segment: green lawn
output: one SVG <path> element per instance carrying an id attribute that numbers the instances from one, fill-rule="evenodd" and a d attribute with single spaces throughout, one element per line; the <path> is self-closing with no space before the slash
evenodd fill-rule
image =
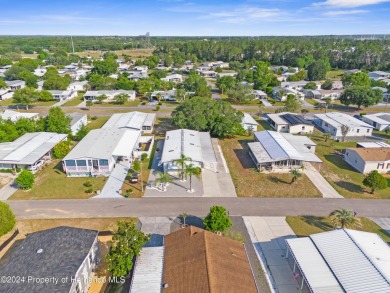
<path id="1" fill-rule="evenodd" d="M 316 152 L 317 156 L 324 162 L 320 168 L 320 172 L 329 183 L 343 196 L 347 198 L 375 198 L 390 199 L 390 178 L 388 178 L 389 185 L 386 189 L 377 191 L 373 194 L 369 193 L 367 188 L 362 183 L 364 175 L 356 171 L 339 156 L 334 154 L 335 150 L 343 150 L 348 147 L 356 147 L 356 142 L 335 142 L 331 140 L 325 141 L 322 133 L 316 130 L 310 137 L 313 141 L 317 143 Z"/>
<path id="2" fill-rule="evenodd" d="M 89 123 L 87 124 L 87 128 L 91 130 L 93 129 L 97 129 L 102 127 L 107 121 L 110 117 L 104 116 L 97 116 L 95 120 L 89 119 Z"/>
<path id="3" fill-rule="evenodd" d="M 234 138 L 226 139 L 220 139 L 219 142 L 231 174 L 232 179 L 239 197 L 321 197 L 320 192 L 304 174 L 297 182 L 290 184 L 291 180 L 291 176 L 289 173 L 285 174 L 279 174 L 273 173 L 269 174 L 259 173 L 249 155 L 247 143 L 253 141 L 253 135 L 249 136 L 238 136 Z M 268 129 L 269 127 L 264 121 L 259 125 L 258 130 Z"/>
<path id="4" fill-rule="evenodd" d="M 57 103 L 59 101 L 55 100 L 53 101 L 38 101 L 33 103 L 32 106 L 51 106 Z"/>
<path id="5" fill-rule="evenodd" d="M 10 198 L 11 200 L 44 199 L 84 199 L 96 195 L 96 191 L 102 189 L 107 179 L 106 177 L 88 178 L 67 178 L 65 174 L 62 170 L 62 165 L 60 160 L 53 160 L 53 162 L 45 168 L 37 173 L 36 176 L 34 185 L 32 189 L 28 191 L 20 190 L 16 191 Z M 92 182 L 92 187 L 85 187 L 83 184 L 88 181 Z M 89 188 L 93 189 L 94 194 L 89 194 L 85 192 Z"/>
<path id="6" fill-rule="evenodd" d="M 334 70 L 330 71 L 327 71 L 326 76 L 327 79 L 340 80 L 344 74 L 344 71 L 342 70 Z"/>
<path id="7" fill-rule="evenodd" d="M 268 97 L 267 100 L 274 106 L 285 106 L 285 102 L 284 102 L 271 98 Z"/>
<path id="8" fill-rule="evenodd" d="M 0 106 L 9 106 L 13 105 L 13 100 L 12 98 L 8 98 L 10 99 L 2 100 L 0 102 Z"/>
<path id="9" fill-rule="evenodd" d="M 303 216 L 289 216 L 285 218 L 287 222 L 298 237 L 304 237 L 309 235 L 333 230 L 333 226 L 329 217 Z M 364 217 L 360 218 L 361 227 L 354 228 L 357 230 L 375 233 L 379 234 L 382 238 L 382 239 L 390 244 L 390 235 L 386 232 L 374 222 Z"/>
<path id="10" fill-rule="evenodd" d="M 81 103 L 83 102 L 83 96 L 85 92 L 79 92 L 77 97 L 74 98 L 68 101 L 64 104 L 62 106 L 64 107 L 77 106 Z"/>

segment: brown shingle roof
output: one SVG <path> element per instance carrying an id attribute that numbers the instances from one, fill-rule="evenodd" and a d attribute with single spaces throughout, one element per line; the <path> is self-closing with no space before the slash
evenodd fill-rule
<path id="1" fill-rule="evenodd" d="M 165 250 L 164 261 L 163 284 L 168 284 L 168 288 L 162 290 L 163 292 L 178 293 L 197 293 L 238 292 L 255 293 L 257 290 L 243 244 L 216 234 L 191 226 L 165 236 Z"/>
<path id="2" fill-rule="evenodd" d="M 348 148 L 351 150 L 356 151 L 364 161 L 372 161 L 376 162 L 381 161 L 385 161 L 390 160 L 390 148 Z"/>

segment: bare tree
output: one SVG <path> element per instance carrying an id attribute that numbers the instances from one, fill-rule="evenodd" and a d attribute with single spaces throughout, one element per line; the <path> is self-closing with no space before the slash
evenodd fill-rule
<path id="1" fill-rule="evenodd" d="M 350 126 L 349 128 L 348 126 L 343 124 L 341 127 L 342 141 L 343 143 L 345 140 L 345 138 L 350 130 Z"/>

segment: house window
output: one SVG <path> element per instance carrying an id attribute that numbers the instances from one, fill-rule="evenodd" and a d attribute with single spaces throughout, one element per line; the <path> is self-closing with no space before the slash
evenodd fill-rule
<path id="1" fill-rule="evenodd" d="M 99 165 L 102 166 L 108 166 L 108 160 L 99 160 Z"/>
<path id="2" fill-rule="evenodd" d="M 76 166 L 76 162 L 73 160 L 66 160 L 65 162 L 67 167 L 68 166 L 72 167 Z"/>
<path id="3" fill-rule="evenodd" d="M 305 130 L 305 126 L 302 126 L 302 130 Z"/>
<path id="4" fill-rule="evenodd" d="M 386 168 L 389 169 L 390 167 L 390 163 L 388 163 Z"/>
<path id="5" fill-rule="evenodd" d="M 380 169 L 382 167 L 383 170 L 384 168 L 384 163 L 378 163 L 377 169 Z"/>
<path id="6" fill-rule="evenodd" d="M 325 127 L 328 127 L 328 123 L 325 123 Z"/>
<path id="7" fill-rule="evenodd" d="M 360 131 L 360 129 L 357 129 L 357 133 L 361 132 Z"/>
<path id="8" fill-rule="evenodd" d="M 370 131 L 370 129 L 367 129 L 367 133 L 371 132 Z"/>
<path id="9" fill-rule="evenodd" d="M 86 161 L 84 160 L 77 160 L 77 166 L 79 166 L 83 167 L 87 166 Z"/>

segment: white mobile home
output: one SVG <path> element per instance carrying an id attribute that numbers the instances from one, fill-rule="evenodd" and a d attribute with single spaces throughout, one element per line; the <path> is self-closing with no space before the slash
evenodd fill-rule
<path id="1" fill-rule="evenodd" d="M 259 171 L 274 172 L 288 172 L 292 169 L 300 168 L 304 162 L 308 162 L 321 163 L 322 161 L 314 154 L 315 150 L 316 144 L 306 136 L 296 136 L 287 133 L 283 134 L 275 131 L 263 131 L 254 133 L 254 142 L 248 143 L 249 150 L 249 154 Z"/>
<path id="2" fill-rule="evenodd" d="M 384 130 L 389 129 L 390 131 L 390 113 L 376 113 L 374 114 L 363 115 L 362 117 L 362 120 L 367 123 L 371 125 L 377 130 L 382 131 L 386 131 Z"/>
<path id="3" fill-rule="evenodd" d="M 21 118 L 33 119 L 35 120 L 39 118 L 39 114 L 37 113 L 24 113 L 11 110 L 6 109 L 3 113 L 0 114 L 2 120 L 10 120 L 13 122 L 15 122 Z"/>
<path id="4" fill-rule="evenodd" d="M 46 160 L 50 160 L 52 149 L 59 143 L 66 140 L 67 136 L 66 134 L 61 134 L 45 132 L 36 132 L 32 133 L 27 133 L 19 138 L 12 142 L 0 143 L 0 169 L 25 168 L 32 171 L 36 171 Z"/>
<path id="5" fill-rule="evenodd" d="M 257 130 L 258 123 L 250 114 L 246 113 L 242 113 L 244 114 L 244 116 L 241 123 L 242 127 L 246 130 L 258 131 Z"/>
<path id="6" fill-rule="evenodd" d="M 58 101 L 69 100 L 74 98 L 77 96 L 77 92 L 75 91 L 71 91 L 65 90 L 67 91 L 55 90 L 48 90 L 52 95 L 54 99 L 55 99 Z"/>
<path id="7" fill-rule="evenodd" d="M 324 130 L 322 131 L 330 133 L 335 139 L 342 137 L 341 129 L 343 125 L 348 126 L 349 130 L 346 136 L 347 137 L 364 136 L 371 136 L 374 127 L 366 123 L 347 114 L 342 113 L 338 112 L 330 112 L 332 113 L 317 114 L 313 115 L 315 116 L 314 123 Z"/>
<path id="8" fill-rule="evenodd" d="M 83 97 L 85 101 L 97 101 L 97 97 L 104 95 L 108 97 L 103 101 L 106 102 L 114 101 L 116 96 L 122 94 L 126 94 L 129 96 L 128 100 L 130 101 L 134 101 L 136 97 L 136 92 L 133 90 L 109 90 L 105 91 L 87 91 L 84 95 Z"/>
<path id="9" fill-rule="evenodd" d="M 177 129 L 179 130 L 166 131 L 164 146 L 162 154 L 161 163 L 164 168 L 164 172 L 174 173 L 174 174 L 179 172 L 180 167 L 176 160 L 180 159 L 181 155 L 191 158 L 186 164 L 192 164 L 196 167 L 200 167 L 217 173 L 217 161 L 209 132 L 201 132 L 185 129 Z"/>
<path id="10" fill-rule="evenodd" d="M 62 161 L 63 169 L 67 176 L 72 177 L 106 176 L 109 176 L 114 168 L 117 161 L 123 159 L 131 162 L 134 157 L 134 153 L 137 149 L 141 132 L 123 129 L 104 128 L 106 129 L 96 129 L 89 132 L 66 156 Z"/>
<path id="11" fill-rule="evenodd" d="M 370 172 L 376 170 L 380 173 L 387 174 L 390 170 L 390 147 L 383 147 L 363 148 L 350 148 L 346 149 L 344 156 L 344 160 L 355 169 L 359 171 L 360 173 L 365 174 Z"/>
<path id="12" fill-rule="evenodd" d="M 146 113 L 135 111 L 134 112 L 113 114 L 110 118 L 104 125 L 102 128 L 121 128 L 132 130 L 142 131 L 142 133 L 152 133 L 154 124 L 156 119 L 156 114 L 152 113 Z"/>
<path id="13" fill-rule="evenodd" d="M 268 122 L 275 131 L 280 132 L 296 134 L 301 134 L 312 133 L 314 130 L 314 125 L 303 117 L 299 115 L 293 113 L 285 112 L 280 112 L 282 113 L 268 114 Z"/>
<path id="14" fill-rule="evenodd" d="M 25 81 L 21 80 L 13 80 L 11 81 L 5 81 L 8 86 L 12 92 L 13 91 L 14 91 L 18 89 L 24 88 L 26 85 Z"/>
<path id="15" fill-rule="evenodd" d="M 77 91 L 75 92 L 81 91 L 85 91 L 85 88 L 87 84 L 88 86 L 88 81 L 75 81 L 77 82 L 72 82 L 67 88 L 68 91 Z"/>
<path id="16" fill-rule="evenodd" d="M 77 133 L 83 125 L 87 125 L 87 114 L 79 113 L 75 112 L 68 115 L 69 116 L 71 117 L 71 129 L 72 135 L 76 135 Z"/>

